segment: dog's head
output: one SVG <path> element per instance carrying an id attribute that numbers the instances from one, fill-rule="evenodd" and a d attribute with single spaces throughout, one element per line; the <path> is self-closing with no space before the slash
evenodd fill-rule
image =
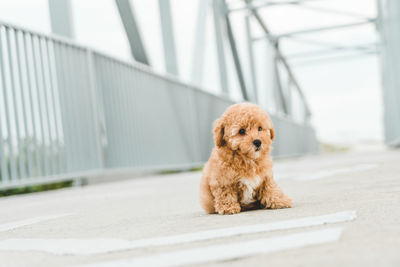
<path id="1" fill-rule="evenodd" d="M 225 147 L 242 155 L 252 159 L 256 159 L 263 155 L 267 154 L 270 150 L 270 146 L 275 135 L 272 123 L 265 111 L 255 104 L 247 103 L 241 103 L 230 106 L 225 112 L 214 124 L 214 139 L 217 147 Z"/>

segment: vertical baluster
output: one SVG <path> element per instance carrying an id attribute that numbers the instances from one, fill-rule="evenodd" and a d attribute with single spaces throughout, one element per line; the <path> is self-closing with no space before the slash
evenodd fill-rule
<path id="1" fill-rule="evenodd" d="M 35 86 L 34 70 L 33 72 L 31 68 L 35 68 L 32 41 L 32 36 L 28 33 L 23 33 L 24 48 L 25 70 L 27 74 L 28 84 L 28 95 L 30 108 L 29 112 L 32 125 L 33 140 L 32 141 L 32 150 L 31 154 L 35 153 L 35 166 L 36 168 L 32 175 L 40 176 L 43 175 L 42 162 L 40 154 L 40 148 L 38 145 L 38 141 L 37 128 L 39 127 L 35 119 L 34 98 L 33 93 L 33 89 Z"/>
<path id="2" fill-rule="evenodd" d="M 56 42 L 53 47 L 54 51 L 55 59 L 54 57 L 56 67 L 58 84 L 59 101 L 61 114 L 63 135 L 63 145 L 62 152 L 64 163 L 62 166 L 62 172 L 69 172 L 71 169 L 71 140 L 71 128 L 67 106 L 67 101 L 66 94 L 67 88 L 66 84 L 68 79 L 66 72 L 65 63 L 62 50 L 63 48 L 60 43 Z"/>
<path id="3" fill-rule="evenodd" d="M 26 153 L 25 156 L 27 163 L 28 176 L 31 177 L 33 176 L 32 159 L 32 155 L 30 152 L 30 143 L 28 129 L 27 120 L 27 116 L 25 104 L 27 87 L 24 83 L 22 68 L 23 64 L 22 59 L 20 48 L 21 43 L 19 39 L 17 33 L 19 32 L 15 32 L 14 36 L 16 52 L 16 58 L 17 56 L 16 63 L 18 67 L 19 76 L 18 74 L 19 80 L 21 96 L 21 97 L 20 101 L 23 120 L 25 139 L 25 148 L 24 153 Z"/>
<path id="4" fill-rule="evenodd" d="M 107 121 L 106 106 L 107 104 L 105 100 L 105 96 L 106 78 L 104 72 L 104 61 L 103 57 L 94 52 L 93 53 L 93 63 L 95 67 L 95 81 L 97 85 L 98 92 L 97 99 L 100 103 L 99 107 L 100 121 L 100 135 L 101 133 L 100 145 L 103 154 L 102 159 L 102 167 L 106 167 L 109 162 L 108 157 L 106 156 L 110 155 L 106 152 L 109 147 L 109 140 L 106 125 Z"/>
<path id="5" fill-rule="evenodd" d="M 73 47 L 69 47 L 71 55 L 70 59 L 72 60 L 70 66 L 76 66 L 72 69 L 73 77 L 75 77 L 73 84 L 74 92 L 73 90 L 71 101 L 73 105 L 73 108 L 76 112 L 77 110 L 75 122 L 79 131 L 77 131 L 77 141 L 76 145 L 80 148 L 78 154 L 81 159 L 79 162 L 79 170 L 85 169 L 90 160 L 88 157 L 91 153 L 88 153 L 89 145 L 88 141 L 91 142 L 84 137 L 90 134 L 90 129 L 88 117 L 88 111 L 89 103 L 87 97 L 89 88 L 84 86 L 84 80 L 88 77 L 84 77 L 83 72 L 83 64 L 82 60 L 80 56 L 82 51 Z"/>
<path id="6" fill-rule="evenodd" d="M 90 88 L 91 110 L 93 115 L 92 118 L 94 130 L 96 137 L 95 144 L 95 152 L 98 156 L 95 160 L 95 164 L 96 168 L 104 168 L 104 155 L 102 139 L 103 139 L 103 125 L 104 114 L 102 113 L 103 109 L 103 102 L 100 96 L 102 93 L 99 82 L 97 80 L 99 73 L 95 71 L 98 66 L 98 61 L 94 59 L 96 56 L 93 51 L 88 49 L 86 52 L 86 67 L 88 74 L 88 87 Z"/>
<path id="7" fill-rule="evenodd" d="M 17 177 L 17 170 L 15 162 L 14 154 L 14 150 L 12 142 L 11 126 L 10 117 L 10 110 L 8 101 L 8 97 L 9 95 L 6 81 L 5 62 L 3 51 L 3 47 L 4 43 L 3 40 L 2 27 L 0 27 L 0 56 L 1 74 L 3 93 L 4 104 L 5 112 L 5 116 L 7 128 L 7 132 L 8 154 L 8 159 L 9 163 L 11 180 L 15 180 Z M 7 35 L 4 35 L 6 40 L 7 40 Z"/>
<path id="8" fill-rule="evenodd" d="M 105 64 L 108 69 L 106 72 L 107 77 L 109 75 L 115 79 L 110 79 L 109 87 L 105 90 L 110 90 L 110 87 L 114 89 L 110 95 L 111 103 L 110 107 L 110 111 L 112 111 L 113 116 L 112 114 L 111 118 L 117 118 L 115 119 L 116 123 L 120 118 L 121 120 L 121 115 L 120 111 L 121 107 L 118 102 L 119 94 L 120 90 L 118 81 L 116 78 L 116 67 L 114 61 L 111 60 Z M 114 166 L 118 165 L 122 162 L 123 158 L 123 153 L 119 152 L 123 150 L 123 144 L 121 138 L 117 138 L 113 137 L 115 140 L 115 148 L 119 149 L 118 150 L 118 153 L 115 154 L 114 162 L 115 161 Z M 115 130 L 116 129 L 112 130 L 113 135 L 115 135 Z M 117 129 L 121 129 L 120 127 Z M 118 123 L 117 126 L 118 128 Z"/>
<path id="9" fill-rule="evenodd" d="M 65 76 L 64 83 L 65 81 L 64 99 L 63 99 L 65 106 L 66 119 L 69 126 L 68 136 L 69 140 L 68 148 L 69 156 L 69 171 L 77 171 L 80 157 L 79 152 L 80 147 L 77 138 L 79 128 L 75 121 L 76 117 L 75 115 L 76 109 L 73 105 L 73 97 L 75 89 L 74 81 L 74 77 L 72 71 L 73 67 L 73 62 L 71 62 L 71 54 L 68 45 L 64 44 L 60 46 L 60 51 L 62 56 L 63 68 L 63 72 Z"/>
<path id="10" fill-rule="evenodd" d="M 45 138 L 44 122 L 45 118 L 43 116 L 43 106 L 44 104 L 40 93 L 42 89 L 43 84 L 41 81 L 40 57 L 38 53 L 39 46 L 37 42 L 38 42 L 37 37 L 31 36 L 32 47 L 34 63 L 33 71 L 34 73 L 36 85 L 36 91 L 38 108 L 39 114 L 40 128 L 41 142 L 42 140 L 41 146 L 42 152 L 41 150 L 41 155 L 43 166 L 43 175 L 45 176 L 49 175 L 49 168 L 48 164 L 47 157 Z"/>
<path id="11" fill-rule="evenodd" d="M 39 55 L 40 60 L 41 70 L 43 85 L 43 93 L 44 99 L 43 108 L 45 115 L 45 127 L 47 131 L 46 133 L 48 136 L 49 146 L 45 148 L 49 158 L 48 159 L 50 166 L 49 165 L 50 170 L 49 174 L 55 174 L 54 146 L 53 141 L 52 127 L 50 118 L 51 106 L 49 103 L 49 90 L 52 90 L 49 81 L 49 66 L 46 66 L 47 59 L 45 59 L 46 54 L 42 51 L 45 49 L 43 43 L 47 41 L 43 38 L 39 37 L 38 41 Z"/>
<path id="12" fill-rule="evenodd" d="M 133 114 L 134 114 L 133 110 L 135 103 L 134 105 L 133 91 L 133 87 L 131 87 L 129 82 L 130 66 L 124 66 L 122 71 L 121 72 L 121 77 L 123 81 L 124 87 L 124 94 L 125 92 L 124 100 L 126 104 L 126 109 L 125 113 L 127 117 L 127 132 L 126 134 L 127 140 L 133 140 L 134 137 L 135 139 L 134 124 L 135 124 Z M 136 155 L 134 147 L 130 141 L 127 141 L 129 145 L 125 146 L 128 148 L 128 155 L 127 159 L 130 161 L 126 162 L 131 166 L 136 162 Z"/>
<path id="13" fill-rule="evenodd" d="M 83 87 L 85 91 L 86 100 L 85 111 L 87 114 L 88 125 L 92 138 L 87 138 L 87 135 L 85 135 L 85 139 L 88 144 L 87 148 L 90 159 L 86 162 L 87 166 L 85 168 L 89 168 L 98 167 L 100 153 L 97 141 L 99 137 L 97 126 L 98 126 L 98 118 L 96 112 L 97 108 L 93 105 L 98 105 L 98 102 L 94 103 L 96 100 L 96 95 L 92 93 L 94 92 L 95 88 L 92 88 L 95 86 L 92 82 L 91 72 L 89 62 L 90 59 L 87 55 L 87 50 L 79 50 L 81 66 L 80 76 L 83 80 Z"/>
<path id="14" fill-rule="evenodd" d="M 68 45 L 67 44 L 64 48 L 67 73 L 69 78 L 68 79 L 67 92 L 68 96 L 67 96 L 69 108 L 69 115 L 72 126 L 73 131 L 71 131 L 72 138 L 71 146 L 74 171 L 81 170 L 82 162 L 82 149 L 81 136 L 83 135 L 82 128 L 80 124 L 81 110 L 80 101 L 77 95 L 79 91 L 78 89 L 78 83 L 76 75 L 76 60 L 73 48 Z"/>
<path id="15" fill-rule="evenodd" d="M 57 173 L 61 173 L 62 158 L 61 153 L 61 149 L 60 140 L 61 140 L 59 127 L 58 122 L 61 118 L 57 104 L 59 105 L 58 97 L 57 99 L 56 94 L 59 91 L 57 81 L 57 77 L 55 71 L 55 65 L 53 60 L 55 55 L 54 50 L 51 50 L 51 48 L 54 43 L 49 41 L 46 44 L 46 50 L 51 81 L 51 85 L 52 84 L 50 93 L 51 95 L 52 108 L 54 113 L 53 120 L 54 125 L 55 129 L 56 145 L 56 151 L 55 151 L 57 159 Z"/>
<path id="16" fill-rule="evenodd" d="M 122 110 L 122 115 L 121 119 L 126 122 L 124 126 L 125 126 L 123 134 L 124 145 L 125 155 L 123 159 L 124 165 L 125 163 L 127 167 L 132 161 L 132 153 L 134 152 L 129 145 L 129 141 L 132 135 L 131 134 L 130 129 L 132 125 L 133 121 L 131 115 L 128 111 L 129 107 L 132 103 L 129 99 L 128 92 L 129 89 L 124 75 L 128 67 L 121 64 L 119 67 L 118 74 L 117 74 L 120 85 L 121 94 L 120 103 Z"/>
<path id="17" fill-rule="evenodd" d="M 2 120 L 3 108 L 4 107 L 2 99 L 4 98 L 4 94 L 3 93 L 5 89 L 1 84 L 0 86 L 0 96 L 1 94 L 0 103 L 0 163 L 1 175 L 0 184 L 2 184 L 7 183 L 9 178 L 8 175 L 8 168 L 6 159 L 3 132 L 3 124 Z M 2 67 L 2 65 L 0 65 L 0 72 L 4 71 Z M 0 55 L 1 53 L 1 42 L 0 44 Z"/>
<path id="18" fill-rule="evenodd" d="M 17 97 L 16 95 L 17 91 L 16 76 L 18 76 L 18 73 L 15 73 L 14 63 L 13 52 L 11 48 L 13 45 L 11 41 L 15 35 L 15 31 L 10 28 L 6 28 L 7 40 L 9 70 L 10 72 L 10 94 L 12 95 L 13 107 L 13 113 L 15 121 L 16 136 L 18 152 L 18 156 L 16 158 L 18 165 L 19 172 L 20 178 L 25 178 L 26 175 L 25 168 L 23 161 L 23 155 L 21 135 L 20 131 L 19 112 L 17 102 Z"/>

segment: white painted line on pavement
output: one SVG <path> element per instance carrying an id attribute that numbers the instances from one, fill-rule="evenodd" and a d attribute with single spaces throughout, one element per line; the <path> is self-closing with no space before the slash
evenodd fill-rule
<path id="1" fill-rule="evenodd" d="M 170 252 L 138 258 L 82 265 L 86 267 L 108 267 L 157 266 L 173 266 L 203 263 L 235 259 L 252 256 L 263 253 L 269 253 L 281 251 L 337 241 L 341 236 L 342 232 L 342 228 L 333 228 L 323 230 L 311 231 L 271 238 L 260 239 L 256 240 L 204 247 L 191 249 L 186 249 L 174 252 Z"/>
<path id="2" fill-rule="evenodd" d="M 72 214 L 57 214 L 59 215 L 54 215 L 44 216 L 33 218 L 18 221 L 2 224 L 0 224 L 0 232 L 1 232 L 12 230 L 21 227 L 37 223 L 45 221 L 62 217 L 67 216 Z"/>
<path id="3" fill-rule="evenodd" d="M 206 240 L 250 234 L 280 230 L 292 229 L 322 225 L 324 224 L 350 221 L 356 218 L 356 211 L 344 211 L 336 213 L 319 216 L 306 217 L 297 219 L 280 221 L 264 224 L 249 225 L 211 230 L 197 232 L 178 235 L 129 241 L 130 240 L 112 239 L 14 239 L 0 240 L 0 250 L 17 251 L 41 251 L 55 254 L 66 255 L 84 255 L 142 248 L 157 246 L 173 245 Z"/>
<path id="4" fill-rule="evenodd" d="M 350 173 L 364 171 L 374 169 L 378 167 L 378 165 L 376 164 L 360 164 L 351 167 L 343 168 L 339 168 L 331 170 L 320 171 L 312 174 L 296 176 L 291 177 L 292 179 L 297 180 L 314 180 L 321 179 L 344 173 Z"/>
<path id="5" fill-rule="evenodd" d="M 284 230 L 305 227 L 316 226 L 331 223 L 350 221 L 356 218 L 356 211 L 344 211 L 336 213 L 319 216 L 313 216 L 296 219 L 280 221 L 262 224 L 249 225 L 202 231 L 178 235 L 145 239 L 134 241 L 137 247 L 145 247 L 154 246 L 171 245 L 221 238 L 243 235 L 248 234 L 252 234 L 271 231 Z"/>
<path id="6" fill-rule="evenodd" d="M 128 250 L 132 248 L 132 241 L 117 239 L 100 239 L 96 238 L 94 239 L 10 239 L 0 240 L 0 251 L 38 251 L 61 255 L 86 255 L 119 251 Z"/>

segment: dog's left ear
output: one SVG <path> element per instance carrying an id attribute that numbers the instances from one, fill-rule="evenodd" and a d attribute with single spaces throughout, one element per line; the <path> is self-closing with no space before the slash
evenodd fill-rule
<path id="1" fill-rule="evenodd" d="M 224 134 L 224 125 L 223 120 L 224 119 L 220 118 L 214 122 L 214 131 L 213 129 L 214 134 L 214 138 L 215 144 L 217 147 L 221 147 L 225 145 Z"/>
<path id="2" fill-rule="evenodd" d="M 271 128 L 270 130 L 269 128 L 271 140 L 274 140 L 275 134 L 274 128 Z"/>

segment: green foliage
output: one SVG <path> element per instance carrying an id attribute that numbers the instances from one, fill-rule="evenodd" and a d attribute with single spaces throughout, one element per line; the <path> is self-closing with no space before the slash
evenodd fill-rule
<path id="1" fill-rule="evenodd" d="M 331 153 L 346 152 L 350 150 L 350 147 L 348 146 L 342 146 L 336 145 L 325 143 L 321 143 L 321 149 L 323 153 Z"/>
<path id="2" fill-rule="evenodd" d="M 48 184 L 29 186 L 18 188 L 8 189 L 4 190 L 0 190 L 0 197 L 4 197 L 6 196 L 22 194 L 38 192 L 53 190 L 64 188 L 72 186 L 73 182 L 72 180 L 68 180 L 70 181 L 66 181 Z"/>
<path id="3" fill-rule="evenodd" d="M 198 172 L 203 170 L 203 166 L 199 166 L 201 167 L 195 167 L 189 170 L 192 172 Z"/>
<path id="4" fill-rule="evenodd" d="M 188 169 L 178 169 L 164 170 L 159 172 L 159 174 L 165 175 L 170 174 L 174 174 L 187 171 L 192 172 L 196 172 L 201 171 L 203 170 L 203 166 L 199 166 L 201 167 L 195 167 Z"/>
<path id="5" fill-rule="evenodd" d="M 159 174 L 164 175 L 173 174 L 178 173 L 183 171 L 181 170 L 162 170 L 164 171 L 160 171 Z"/>

